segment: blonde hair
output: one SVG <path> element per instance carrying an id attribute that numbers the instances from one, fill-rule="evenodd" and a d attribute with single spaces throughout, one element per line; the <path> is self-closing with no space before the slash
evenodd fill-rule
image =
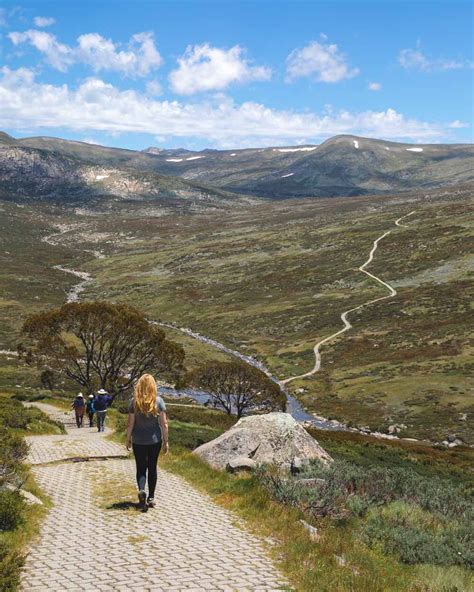
<path id="1" fill-rule="evenodd" d="M 134 391 L 134 411 L 146 415 L 158 415 L 157 398 L 157 388 L 155 380 L 153 376 L 149 374 L 143 374 L 136 384 Z"/>

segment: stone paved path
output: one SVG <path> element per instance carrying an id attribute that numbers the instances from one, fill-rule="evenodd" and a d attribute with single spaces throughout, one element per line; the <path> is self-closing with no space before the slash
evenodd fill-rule
<path id="1" fill-rule="evenodd" d="M 238 526 L 238 518 L 176 476 L 160 469 L 156 496 L 157 508 L 142 513 L 135 510 L 134 461 L 123 457 L 125 448 L 86 428 L 68 427 L 67 436 L 38 436 L 29 438 L 32 468 L 40 485 L 51 498 L 54 505 L 43 523 L 39 539 L 31 547 L 22 577 L 22 591 L 31 592 L 77 590 L 125 592 L 129 590 L 156 591 L 273 591 L 290 589 L 272 563 L 261 540 Z M 72 457 L 90 457 L 89 462 L 59 462 Z M 57 415 L 57 409 L 38 405 L 52 415 Z M 106 460 L 97 459 L 106 456 Z"/>

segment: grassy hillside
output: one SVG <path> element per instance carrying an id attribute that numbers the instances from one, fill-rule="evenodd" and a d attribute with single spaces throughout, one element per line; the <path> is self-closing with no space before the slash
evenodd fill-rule
<path id="1" fill-rule="evenodd" d="M 473 410 L 469 382 L 472 369 L 469 328 L 471 279 L 472 219 L 471 190 L 467 188 L 425 198 L 423 193 L 383 201 L 367 199 L 293 202 L 205 216 L 161 216 L 151 208 L 129 209 L 124 203 L 120 210 L 63 212 L 59 220 L 73 222 L 58 238 L 57 259 L 66 244 L 83 258 L 73 265 L 89 271 L 95 280 L 87 286 L 84 297 L 127 301 L 143 309 L 150 317 L 186 325 L 241 351 L 258 356 L 281 378 L 305 372 L 313 366 L 313 342 L 341 328 L 340 312 L 383 294 L 387 291 L 356 270 L 366 260 L 374 239 L 387 230 L 394 230 L 380 245 L 370 271 L 391 282 L 399 292 L 396 298 L 370 306 L 352 316 L 353 330 L 324 347 L 322 371 L 313 378 L 291 384 L 309 409 L 361 425 L 385 429 L 392 423 L 405 424 L 402 435 L 442 439 L 452 431 L 471 442 L 472 436 L 469 417 Z M 197 363 L 204 351 L 208 357 L 216 355 L 210 348 L 180 337 L 192 345 L 190 363 Z M 405 228 L 394 227 L 395 218 L 416 209 Z M 38 266 L 35 276 L 41 297 L 41 258 L 32 257 Z M 61 283 L 74 285 L 76 278 L 53 271 Z M 104 258 L 94 259 L 88 251 L 100 250 Z M 6 314 L 6 328 L 17 322 Z M 17 299 L 25 296 L 16 288 Z M 15 328 L 4 331 L 14 335 Z"/>
<path id="2" fill-rule="evenodd" d="M 19 323 L 28 312 L 62 302 L 65 287 L 76 284 L 78 279 L 52 268 L 56 263 L 89 271 L 93 277 L 82 297 L 130 302 L 154 318 L 190 327 L 233 348 L 259 357 L 280 379 L 303 373 L 313 367 L 313 343 L 341 328 L 340 313 L 388 292 L 356 269 L 367 259 L 373 240 L 389 229 L 393 232 L 381 242 L 369 270 L 397 287 L 397 296 L 362 309 L 350 317 L 355 328 L 322 348 L 322 370 L 312 378 L 289 383 L 309 410 L 369 428 L 386 430 L 390 424 L 402 424 L 401 436 L 442 440 L 451 432 L 472 443 L 472 316 L 472 190 L 468 186 L 447 191 L 409 194 L 393 197 L 281 202 L 195 215 L 165 213 L 151 204 L 137 205 L 123 202 L 112 207 L 67 209 L 42 206 L 19 208 L 6 203 L 2 206 L 12 221 L 4 225 L 4 264 L 1 282 L 4 301 L 0 325 L 3 340 L 0 348 L 11 349 L 17 340 Z M 192 366 L 223 354 L 172 331 L 189 349 L 188 363 Z M 16 384 L 14 362 L 2 358 L 4 383 Z M 395 227 L 394 220 L 414 209 L 405 227 Z M 52 246 L 40 241 L 43 236 L 56 232 Z"/>

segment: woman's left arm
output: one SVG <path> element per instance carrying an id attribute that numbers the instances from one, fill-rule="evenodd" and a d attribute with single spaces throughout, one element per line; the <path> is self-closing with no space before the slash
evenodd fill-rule
<path id="1" fill-rule="evenodd" d="M 135 419 L 135 414 L 133 413 L 129 413 L 128 418 L 127 428 L 126 439 L 126 446 L 127 450 L 131 450 L 132 438 L 132 432 L 134 427 Z"/>

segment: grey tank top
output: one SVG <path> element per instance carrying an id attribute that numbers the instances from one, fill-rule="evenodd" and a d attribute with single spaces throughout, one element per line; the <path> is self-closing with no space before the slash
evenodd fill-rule
<path id="1" fill-rule="evenodd" d="M 162 441 L 161 429 L 159 421 L 159 415 L 145 415 L 134 411 L 134 401 L 132 397 L 129 406 L 129 412 L 135 414 L 135 421 L 132 433 L 132 441 L 134 444 L 145 445 L 156 444 Z M 162 398 L 157 395 L 157 407 L 159 411 L 166 411 L 166 405 Z"/>

